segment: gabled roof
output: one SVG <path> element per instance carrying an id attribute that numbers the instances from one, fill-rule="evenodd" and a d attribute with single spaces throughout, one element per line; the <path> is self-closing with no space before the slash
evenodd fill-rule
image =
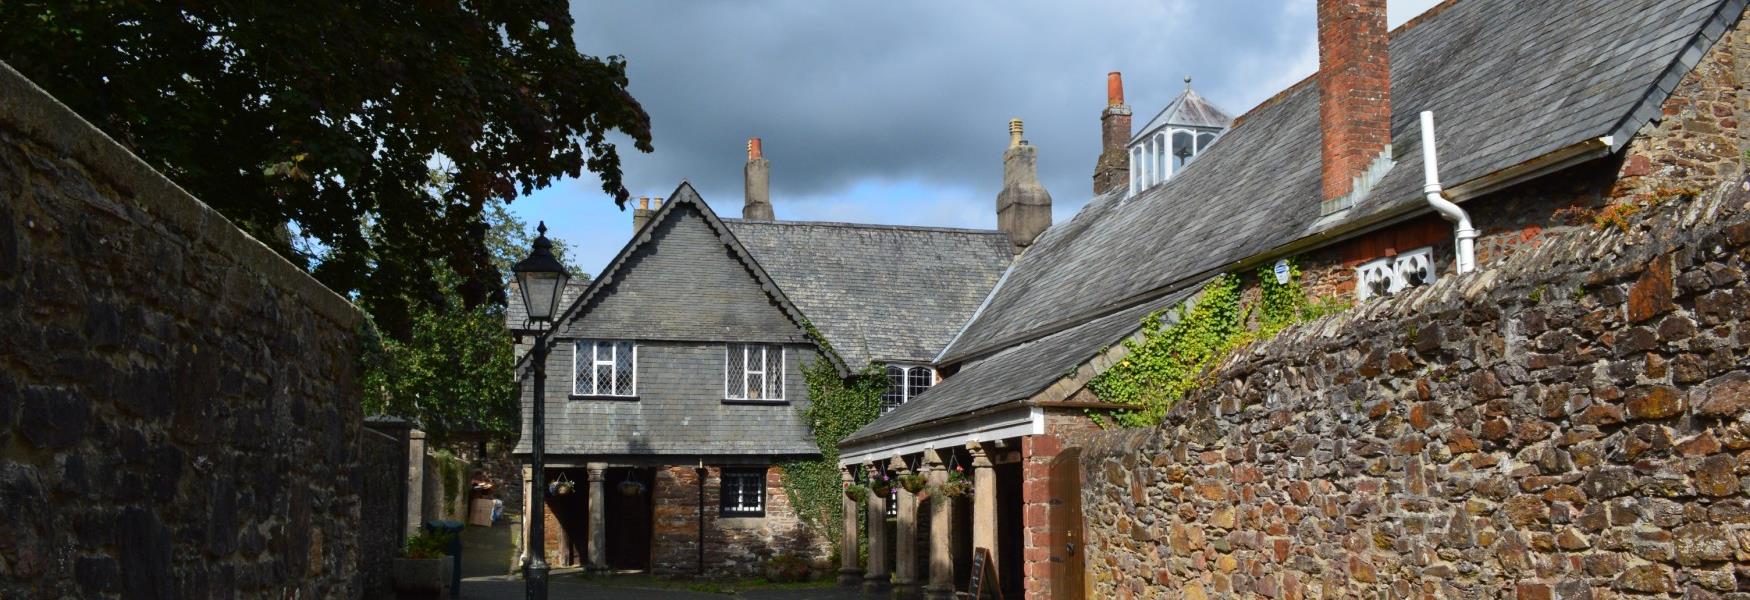
<path id="1" fill-rule="evenodd" d="M 1001 231 L 818 222 L 725 220 L 726 225 L 848 363 L 855 368 L 873 361 L 927 363 L 969 319 L 1014 257 L 1007 236 Z"/>
<path id="2" fill-rule="evenodd" d="M 1115 193 L 1094 198 L 1075 218 L 1050 228 L 1016 263 L 980 311 L 938 358 L 947 363 L 967 361 L 958 374 L 859 431 L 848 441 L 871 440 L 907 426 L 918 415 L 941 418 L 1036 393 L 1055 380 L 1031 379 L 995 396 L 977 382 L 1017 381 L 1011 357 L 1051 340 L 1051 351 L 1079 364 L 1122 336 L 1076 334 L 1110 317 L 1123 321 L 1160 301 L 1180 297 L 1208 277 L 1314 235 L 1343 233 L 1390 217 L 1428 211 L 1420 192 L 1418 112 L 1433 111 L 1439 128 L 1442 176 L 1451 191 L 1538 159 L 1580 148 L 1621 149 L 1638 129 L 1658 116 L 1659 106 L 1725 29 L 1738 21 L 1747 0 L 1569 0 L 1561 2 L 1461 0 L 1394 33 L 1391 42 L 1394 155 L 1400 161 L 1355 207 L 1326 219 L 1320 215 L 1318 90 L 1312 79 L 1297 84 L 1240 118 L 1218 143 L 1171 180 L 1125 200 Z M 1063 372 L 1040 366 L 1047 376 Z"/>
<path id="3" fill-rule="evenodd" d="M 1132 144 L 1158 129 L 1169 125 L 1189 127 L 1223 129 L 1228 128 L 1234 119 L 1224 111 L 1205 100 L 1187 85 L 1187 88 L 1141 128 L 1132 139 Z"/>
<path id="4" fill-rule="evenodd" d="M 1561 2 L 1463 0 L 1392 37 L 1393 154 L 1400 160 L 1366 198 L 1335 218 L 1320 219 L 1318 89 L 1309 78 L 1247 114 L 1199 159 L 1169 181 L 1121 202 L 1092 202 L 1083 212 L 1100 211 L 1048 229 L 1020 260 L 980 314 L 941 356 L 947 363 L 985 355 L 1158 296 L 1297 239 L 1403 210 L 1423 210 L 1417 113 L 1431 109 L 1440 128 L 1441 172 L 1449 189 L 1586 141 L 1610 137 L 1614 151 L 1658 114 L 1658 106 L 1723 29 L 1737 19 L 1745 0 L 1572 0 Z"/>

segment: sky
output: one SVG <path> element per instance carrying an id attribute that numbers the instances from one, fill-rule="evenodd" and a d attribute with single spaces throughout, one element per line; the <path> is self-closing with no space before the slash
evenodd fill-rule
<path id="1" fill-rule="evenodd" d="M 1067 220 L 1090 198 L 1108 71 L 1122 71 L 1127 99 L 1139 127 L 1184 89 L 1187 75 L 1199 95 L 1236 116 L 1316 71 L 1315 0 L 1058 0 L 980 1 L 902 0 L 856 3 L 801 0 L 682 2 L 670 0 L 627 2 L 573 1 L 577 48 L 586 55 L 626 57 L 631 91 L 651 116 L 654 153 L 644 154 L 621 142 L 625 182 L 633 196 L 666 197 L 686 179 L 722 217 L 740 216 L 746 138 L 760 136 L 771 170 L 771 196 L 777 218 L 993 229 L 1009 118 L 1023 118 L 1029 143 L 1037 147 L 1041 182 L 1052 195 L 1055 220 Z M 510 209 L 531 226 L 541 220 L 573 249 L 572 261 L 594 275 L 619 251 L 631 235 L 631 210 L 621 212 L 589 173 L 516 199 Z M 1393 28 L 1433 6 L 1439 0 L 1391 0 L 1387 19 Z"/>

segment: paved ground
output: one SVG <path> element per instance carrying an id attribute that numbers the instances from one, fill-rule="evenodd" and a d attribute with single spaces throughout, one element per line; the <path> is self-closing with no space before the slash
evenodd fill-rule
<path id="1" fill-rule="evenodd" d="M 573 570 L 557 570 L 551 577 L 549 589 L 551 600 L 589 599 L 594 600 L 724 600 L 733 599 L 756 600 L 858 600 L 886 598 L 886 594 L 864 595 L 854 591 L 835 588 L 743 591 L 735 595 L 666 588 L 642 587 L 624 582 L 604 582 L 586 580 Z M 515 534 L 519 526 L 512 516 L 492 528 L 468 526 L 462 533 L 462 581 L 460 598 L 464 600 L 511 600 L 525 598 L 525 584 L 520 578 L 508 574 L 509 567 L 515 560 Z"/>
<path id="2" fill-rule="evenodd" d="M 757 600 L 862 600 L 890 597 L 886 594 L 865 595 L 855 591 L 836 588 L 746 591 L 735 594 L 722 594 L 671 589 L 655 589 L 624 587 L 587 582 L 560 576 L 552 580 L 549 589 L 551 600 L 593 599 L 608 600 L 655 600 L 666 599 L 689 600 L 719 600 L 734 599 Z M 524 598 L 525 588 L 523 580 L 506 577 L 464 579 L 461 596 L 463 600 L 510 600 Z"/>

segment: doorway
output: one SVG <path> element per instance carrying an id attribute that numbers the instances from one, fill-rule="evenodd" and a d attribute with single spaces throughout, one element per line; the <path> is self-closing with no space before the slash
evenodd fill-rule
<path id="1" fill-rule="evenodd" d="M 606 547 L 606 564 L 613 570 L 649 570 L 651 560 L 651 540 L 653 533 L 653 509 L 654 473 L 652 469 L 637 467 L 611 467 L 604 471 L 603 516 Z M 642 489 L 636 493 L 628 493 L 627 487 L 637 487 L 621 485 L 628 482 L 639 483 Z"/>
<path id="2" fill-rule="evenodd" d="M 1049 477 L 1049 524 L 1051 535 L 1050 561 L 1052 598 L 1062 600 L 1080 600 L 1085 598 L 1084 537 L 1079 456 L 1081 448 L 1071 447 L 1063 450 L 1051 463 Z"/>

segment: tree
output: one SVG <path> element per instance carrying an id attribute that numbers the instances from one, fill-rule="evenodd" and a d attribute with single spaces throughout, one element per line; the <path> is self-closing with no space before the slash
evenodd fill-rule
<path id="1" fill-rule="evenodd" d="M 414 307 L 410 315 L 410 332 L 406 340 L 380 339 L 371 344 L 364 367 L 367 412 L 417 418 L 428 431 L 440 438 L 454 431 L 479 431 L 502 435 L 514 433 L 520 421 L 513 373 L 514 353 L 503 306 L 489 303 L 466 308 L 453 293 L 438 304 Z M 504 272 L 527 253 L 532 239 L 525 224 L 499 204 L 489 205 L 483 216 L 489 227 L 485 237 L 491 261 Z M 563 242 L 555 240 L 554 251 L 580 281 L 589 279 L 568 260 Z M 455 277 L 439 265 L 440 279 Z"/>
<path id="2" fill-rule="evenodd" d="M 490 260 L 486 209 L 586 169 L 600 176 L 603 190 L 623 207 L 627 197 L 611 132 L 623 133 L 639 151 L 651 151 L 648 115 L 629 93 L 623 57 L 588 57 L 577 52 L 565 0 L 444 0 L 416 3 L 349 0 L 251 1 L 8 0 L 0 3 L 0 57 L 250 233 L 310 270 L 329 287 L 358 298 L 396 339 L 412 336 L 414 308 L 436 306 L 450 291 L 468 307 L 504 302 L 501 267 Z M 449 184 L 433 193 L 429 169 L 439 164 Z"/>

